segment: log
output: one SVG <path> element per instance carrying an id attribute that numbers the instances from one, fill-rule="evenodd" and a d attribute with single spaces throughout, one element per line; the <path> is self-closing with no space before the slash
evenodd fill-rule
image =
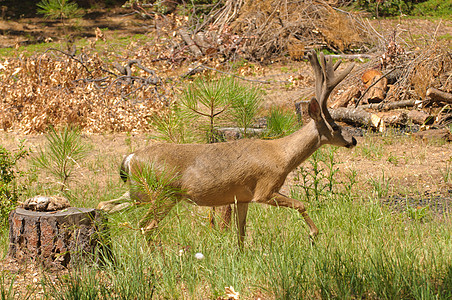
<path id="1" fill-rule="evenodd" d="M 330 114 L 335 121 L 343 122 L 349 124 L 354 125 L 371 127 L 380 131 L 385 131 L 385 125 L 381 118 L 377 115 L 371 113 L 359 108 L 338 108 L 336 109 L 329 109 Z"/>
<path id="2" fill-rule="evenodd" d="M 432 129 L 424 131 L 417 132 L 413 134 L 413 136 L 420 139 L 424 141 L 440 141 L 451 142 L 452 140 L 452 135 L 448 128 L 443 128 L 441 129 Z"/>
<path id="3" fill-rule="evenodd" d="M 452 103 L 452 93 L 445 92 L 432 87 L 428 89 L 427 88 L 426 97 L 429 98 L 434 101 L 441 102 Z"/>
<path id="4" fill-rule="evenodd" d="M 10 213 L 9 218 L 10 229 L 9 230 L 9 238 L 10 242 L 8 254 L 10 257 L 20 262 L 28 262 L 30 261 L 40 263 L 47 267 L 61 269 L 91 260 L 91 261 L 102 262 L 103 258 L 110 254 L 109 249 L 108 237 L 106 227 L 106 219 L 100 211 L 89 208 L 78 208 L 70 207 L 64 210 L 50 212 L 34 211 L 18 208 Z"/>
<path id="5" fill-rule="evenodd" d="M 381 71 L 375 69 L 372 69 L 365 71 L 361 77 L 362 82 L 365 84 L 366 88 L 367 88 L 371 85 L 373 78 L 378 77 L 376 76 L 381 77 L 382 75 Z"/>
<path id="6" fill-rule="evenodd" d="M 244 134 L 244 128 L 232 127 L 219 127 L 221 128 L 216 128 L 216 132 L 223 138 L 226 140 L 234 140 L 243 138 Z M 257 136 L 263 134 L 266 130 L 262 128 L 247 128 L 247 135 L 248 137 L 253 136 Z"/>
<path id="7" fill-rule="evenodd" d="M 433 116 L 423 111 L 413 110 L 411 110 L 407 112 L 408 118 L 412 123 L 422 125 L 431 125 L 434 123 L 435 119 Z"/>
<path id="8" fill-rule="evenodd" d="M 391 110 L 396 109 L 407 108 L 412 107 L 419 103 L 414 100 L 406 100 L 402 101 L 384 103 L 375 103 L 364 105 L 359 106 L 359 108 L 365 109 L 369 109 L 381 111 Z"/>
<path id="9" fill-rule="evenodd" d="M 408 123 L 408 115 L 407 111 L 403 110 L 397 110 L 395 111 L 381 112 L 377 114 L 381 119 L 384 122 L 385 126 L 393 126 L 391 127 L 406 126 Z"/>
<path id="10" fill-rule="evenodd" d="M 349 103 L 353 100 L 358 99 L 361 95 L 361 91 L 359 87 L 353 86 L 350 88 L 339 96 L 338 96 L 330 107 L 332 108 L 347 107 Z"/>
<path id="11" fill-rule="evenodd" d="M 378 103 L 384 100 L 385 99 L 387 88 L 388 90 L 387 83 L 387 78 L 380 76 L 375 76 L 371 81 L 370 87 L 364 99 L 364 103 Z"/>

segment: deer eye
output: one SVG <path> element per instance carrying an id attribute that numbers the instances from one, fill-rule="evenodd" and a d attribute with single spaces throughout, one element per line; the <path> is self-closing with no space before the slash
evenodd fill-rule
<path id="1" fill-rule="evenodd" d="M 340 128 L 341 127 L 336 124 L 335 124 L 333 125 L 332 126 L 332 130 L 334 131 L 338 131 Z"/>

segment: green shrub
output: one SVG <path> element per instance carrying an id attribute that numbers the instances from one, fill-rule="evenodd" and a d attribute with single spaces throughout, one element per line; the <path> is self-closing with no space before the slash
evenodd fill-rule
<path id="1" fill-rule="evenodd" d="M 172 105 L 169 112 L 152 116 L 149 120 L 150 124 L 157 132 L 156 138 L 170 142 L 183 143 L 199 141 L 198 142 L 216 143 L 225 139 L 219 134 L 216 128 L 228 121 L 242 129 L 244 137 L 248 137 L 249 131 L 260 109 L 262 101 L 262 93 L 260 89 L 252 86 L 241 84 L 233 78 L 229 78 L 225 77 L 213 80 L 201 77 L 196 80 L 181 92 L 180 103 Z"/>
<path id="2" fill-rule="evenodd" d="M 11 153 L 2 146 L 0 146 L 0 221 L 1 225 L 6 224 L 9 212 L 15 208 L 19 197 L 24 188 L 25 187 L 18 187 L 17 182 L 18 177 L 22 176 L 21 172 L 17 170 L 16 166 L 18 161 L 28 155 L 29 151 L 25 149 L 21 142 L 18 149 L 15 153 Z"/>
<path id="3" fill-rule="evenodd" d="M 439 17 L 451 20 L 452 16 L 452 1 L 436 0 L 429 0 L 424 2 L 417 4 L 413 10 L 413 15 L 420 16 L 424 16 Z"/>
<path id="4" fill-rule="evenodd" d="M 267 119 L 267 129 L 266 136 L 269 138 L 277 138 L 288 135 L 294 132 L 300 128 L 300 126 L 294 113 L 285 111 L 280 108 L 274 108 L 274 106 L 271 110 L 269 115 Z"/>
<path id="5" fill-rule="evenodd" d="M 419 0 L 382 0 L 378 1 L 372 0 L 357 0 L 356 4 L 371 13 L 376 17 L 391 16 L 395 16 L 403 14 L 410 14 L 413 9 L 415 4 L 423 1 Z"/>
<path id="6" fill-rule="evenodd" d="M 37 10 L 38 14 L 42 14 L 51 19 L 59 19 L 63 22 L 64 19 L 67 19 L 81 17 L 83 14 L 81 10 L 75 2 L 71 2 L 66 0 L 43 0 L 37 4 L 38 9 Z"/>
<path id="7" fill-rule="evenodd" d="M 36 168 L 47 171 L 55 177 L 60 186 L 60 191 L 68 190 L 68 183 L 74 171 L 79 164 L 88 154 L 90 147 L 82 141 L 80 130 L 77 128 L 69 128 L 67 127 L 60 131 L 56 131 L 52 126 L 46 136 L 47 141 L 46 148 L 38 150 L 38 156 L 34 158 L 33 163 Z"/>

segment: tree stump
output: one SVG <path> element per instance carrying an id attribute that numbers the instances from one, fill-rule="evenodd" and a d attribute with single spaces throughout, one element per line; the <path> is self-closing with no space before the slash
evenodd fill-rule
<path id="1" fill-rule="evenodd" d="M 109 247 L 105 218 L 101 212 L 97 210 L 89 208 L 78 208 L 70 207 L 64 210 L 49 212 L 44 212 L 28 210 L 22 208 L 18 208 L 10 213 L 9 218 L 10 229 L 9 234 L 10 243 L 8 255 L 20 262 L 26 262 L 31 261 L 43 263 L 46 266 L 59 268 L 66 267 L 89 260 L 99 261 L 103 259 L 108 252 Z"/>

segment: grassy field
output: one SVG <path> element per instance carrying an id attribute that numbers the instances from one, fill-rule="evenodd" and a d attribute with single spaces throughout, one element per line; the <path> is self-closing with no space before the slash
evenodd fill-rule
<path id="1" fill-rule="evenodd" d="M 30 276 L 24 273 L 3 272 L 2 299 L 16 299 L 17 295 L 8 297 L 8 293 L 30 294 L 30 298 L 67 299 L 228 299 L 225 287 L 231 287 L 240 294 L 241 299 L 450 299 L 452 295 L 452 227 L 450 215 L 450 158 L 452 152 L 449 145 L 440 142 L 426 143 L 404 136 L 380 136 L 366 134 L 353 151 L 325 147 L 302 166 L 286 184 L 284 189 L 308 204 L 308 212 L 322 232 L 313 244 L 309 239 L 307 227 L 299 214 L 289 209 L 252 205 L 248 217 L 247 236 L 243 252 L 238 250 L 235 226 L 223 231 L 209 226 L 209 210 L 180 202 L 160 225 L 149 247 L 136 224 L 144 209 L 136 209 L 111 216 L 109 227 L 111 232 L 114 261 L 103 266 L 89 265 L 58 274 L 51 280 L 48 271 L 42 270 L 36 284 L 19 284 L 20 278 Z M 148 143 L 144 137 L 122 135 L 106 136 L 83 136 L 83 142 L 91 146 L 88 156 L 79 165 L 69 186 L 73 206 L 95 207 L 97 203 L 119 196 L 127 187 L 120 182 L 117 170 L 122 154 Z M 412 176 L 425 164 L 427 153 L 439 153 L 441 157 L 432 155 L 429 161 L 429 171 L 422 173 L 428 178 L 430 195 L 441 195 L 440 209 L 436 209 L 432 200 L 421 207 L 393 199 L 423 198 L 430 199 L 421 180 L 413 181 L 402 186 L 405 176 L 400 168 L 409 169 Z M 31 188 L 26 192 L 32 195 L 50 190 L 55 183 L 47 173 L 29 171 L 25 179 Z M 43 136 L 34 136 L 25 141 L 26 145 L 45 145 Z M 2 257 L 7 253 L 7 229 L 3 227 L 1 238 Z M 13 146 L 20 137 L 13 135 L 3 135 L 3 140 Z M 27 169 L 30 159 L 22 162 L 21 168 Z M 375 167 L 375 176 L 369 168 L 368 164 Z M 306 200 L 306 185 L 311 196 Z M 394 207 L 393 202 L 398 202 L 402 209 Z M 202 253 L 203 259 L 197 258 L 196 253 Z M 301 186 L 302 178 L 308 183 Z M 316 177 L 319 184 L 313 185 Z M 407 149 L 418 149 L 410 153 Z"/>

